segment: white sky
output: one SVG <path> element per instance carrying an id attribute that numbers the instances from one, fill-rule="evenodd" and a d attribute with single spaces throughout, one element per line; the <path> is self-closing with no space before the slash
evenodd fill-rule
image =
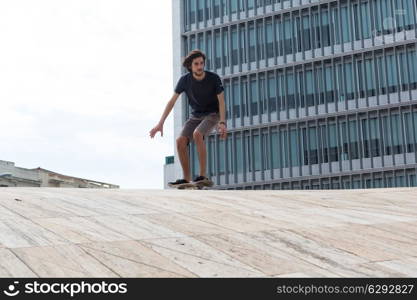
<path id="1" fill-rule="evenodd" d="M 171 0 L 148 1 L 126 0 L 1 0 L 0 5 L 0 160 L 14 161 L 17 166 L 27 168 L 41 167 L 68 175 L 117 184 L 124 188 L 163 188 L 163 166 L 165 156 L 173 155 L 173 124 L 172 113 L 165 123 L 163 139 L 159 134 L 150 140 L 148 132 L 159 120 L 166 104 L 173 92 L 172 71 L 172 47 Z"/>

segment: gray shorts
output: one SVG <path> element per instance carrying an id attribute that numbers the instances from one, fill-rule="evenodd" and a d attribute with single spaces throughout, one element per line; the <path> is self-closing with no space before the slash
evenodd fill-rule
<path id="1" fill-rule="evenodd" d="M 193 134 L 194 130 L 198 130 L 203 136 L 203 137 L 211 133 L 211 132 L 215 126 L 216 126 L 220 119 L 220 116 L 218 112 L 214 112 L 209 114 L 205 116 L 199 117 L 191 116 L 185 123 L 182 130 L 180 135 L 183 136 L 188 137 L 190 143 L 193 139 Z"/>

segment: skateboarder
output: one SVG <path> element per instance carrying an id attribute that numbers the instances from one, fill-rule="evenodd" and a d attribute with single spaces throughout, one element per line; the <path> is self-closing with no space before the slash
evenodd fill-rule
<path id="1" fill-rule="evenodd" d="M 159 130 L 163 137 L 163 125 L 180 94 L 184 91 L 189 99 L 189 104 L 192 109 L 191 117 L 185 123 L 179 137 L 176 139 L 177 149 L 184 177 L 173 182 L 169 182 L 168 185 L 174 187 L 184 184 L 190 183 L 191 177 L 187 147 L 191 141 L 195 142 L 198 154 L 200 170 L 200 174 L 193 181 L 194 183 L 203 184 L 212 182 L 206 176 L 206 147 L 204 137 L 210 133 L 214 127 L 216 127 L 221 139 L 226 139 L 227 135 L 225 103 L 224 96 L 224 89 L 220 77 L 215 73 L 204 70 L 206 57 L 204 53 L 197 49 L 190 52 L 184 60 L 183 65 L 189 72 L 181 77 L 176 85 L 174 94 L 167 104 L 159 123 L 149 132 L 152 139 Z"/>

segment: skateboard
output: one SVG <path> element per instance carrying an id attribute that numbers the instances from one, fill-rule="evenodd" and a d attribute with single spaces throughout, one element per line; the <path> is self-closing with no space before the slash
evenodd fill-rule
<path id="1" fill-rule="evenodd" d="M 213 182 L 209 180 L 210 181 L 205 181 L 196 183 L 192 182 L 186 183 L 181 184 L 177 186 L 173 186 L 172 188 L 181 189 L 202 190 L 206 190 L 211 189 L 211 188 L 214 184 Z"/>

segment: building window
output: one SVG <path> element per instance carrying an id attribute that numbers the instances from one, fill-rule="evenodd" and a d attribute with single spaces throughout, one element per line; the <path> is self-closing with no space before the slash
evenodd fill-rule
<path id="1" fill-rule="evenodd" d="M 366 94 L 366 84 L 367 82 L 365 78 L 366 74 L 363 60 L 357 60 L 355 65 L 356 71 L 355 75 L 357 77 L 355 82 L 358 89 L 359 94 L 359 98 L 364 98 Z M 352 99 L 355 98 L 354 90 L 353 84 L 349 84 L 349 82 L 347 82 L 347 90 L 348 88 L 347 95 L 348 99 Z M 346 81 L 352 80 L 352 76 L 355 76 L 351 72 L 349 76 L 347 71 L 346 77 L 347 75 Z"/>
<path id="2" fill-rule="evenodd" d="M 336 85 L 336 90 L 339 97 L 339 102 L 346 101 L 346 96 L 345 85 L 343 79 L 344 78 L 343 73 L 344 68 L 342 64 L 340 63 L 339 62 L 336 66 L 336 78 L 335 82 L 337 86 Z"/>
<path id="3" fill-rule="evenodd" d="M 205 0 L 205 4 L 206 4 L 205 8 L 206 18 L 207 20 L 212 19 L 211 10 L 211 0 Z"/>
<path id="4" fill-rule="evenodd" d="M 273 42 L 274 44 L 273 35 L 272 23 L 271 19 L 267 19 L 269 20 L 266 23 L 266 42 L 267 58 L 270 58 L 274 57 Z"/>
<path id="5" fill-rule="evenodd" d="M 409 51 L 407 55 L 408 57 L 408 61 L 410 76 L 410 80 L 411 88 L 413 89 L 417 89 L 417 53 L 414 49 L 413 51 Z"/>
<path id="6" fill-rule="evenodd" d="M 232 30 L 232 65 L 237 65 L 238 63 L 238 38 L 237 31 L 236 27 L 233 27 Z"/>
<path id="7" fill-rule="evenodd" d="M 254 159 L 255 171 L 259 171 L 262 169 L 261 164 L 261 140 L 259 135 L 255 135 L 253 136 L 254 150 Z"/>
<path id="8" fill-rule="evenodd" d="M 277 83 L 278 88 L 277 86 L 278 91 L 277 102 L 278 107 L 277 108 L 278 111 L 284 111 L 286 108 L 285 89 L 285 78 L 281 71 L 278 72 Z"/>
<path id="9" fill-rule="evenodd" d="M 209 172 L 210 176 L 214 176 L 217 175 L 216 172 L 216 160 L 215 153 L 216 155 L 215 147 L 215 143 L 214 136 L 210 136 L 208 140 L 208 160 Z"/>
<path id="10" fill-rule="evenodd" d="M 233 160 L 235 155 L 233 150 L 232 137 L 230 134 L 227 138 L 227 150 L 225 154 L 226 154 L 227 160 L 227 172 L 228 174 L 232 173 L 233 175 L 234 171 L 234 164 Z"/>
<path id="11" fill-rule="evenodd" d="M 331 103 L 334 102 L 334 93 L 333 89 L 334 83 L 332 72 L 332 67 L 330 66 L 326 66 L 325 69 L 325 83 L 324 81 L 325 87 L 325 94 L 327 103 Z"/>
<path id="12" fill-rule="evenodd" d="M 275 35 L 276 33 L 275 39 L 276 55 L 278 56 L 282 56 L 283 54 L 283 37 L 281 18 L 277 17 L 275 17 Z"/>
<path id="13" fill-rule="evenodd" d="M 198 44 L 197 48 L 203 50 L 201 51 L 206 52 L 206 48 L 204 42 L 204 35 L 202 34 L 198 34 L 197 42 Z"/>
<path id="14" fill-rule="evenodd" d="M 289 149 L 290 153 L 291 165 L 293 167 L 298 166 L 300 165 L 298 157 L 298 155 L 300 147 L 298 140 L 298 136 L 296 128 L 292 130 L 290 130 L 290 146 L 291 148 Z"/>
<path id="15" fill-rule="evenodd" d="M 329 15 L 328 11 L 323 11 L 322 14 L 322 42 L 324 47 L 330 46 L 331 44 L 331 38 L 330 33 L 331 35 L 331 30 L 329 22 Z"/>
<path id="16" fill-rule="evenodd" d="M 248 86 L 247 79 L 246 77 L 242 79 L 241 92 L 242 98 L 242 102 L 243 108 L 242 106 L 244 116 L 249 116 L 249 104 L 251 100 L 248 98 L 251 96 L 248 96 Z"/>
<path id="17" fill-rule="evenodd" d="M 196 23 L 196 1 L 198 0 L 189 0 L 190 6 L 190 23 L 192 24 Z"/>
<path id="18" fill-rule="evenodd" d="M 238 174 L 241 174 L 243 171 L 243 154 L 242 143 L 242 139 L 240 134 L 239 133 L 236 137 L 235 142 L 236 140 L 236 169 Z"/>
<path id="19" fill-rule="evenodd" d="M 252 162 L 254 152 L 252 150 L 251 139 L 250 135 L 244 135 L 245 153 L 246 168 L 244 171 L 245 173 L 250 172 L 252 172 L 253 168 L 252 167 L 253 160 Z"/>
<path id="20" fill-rule="evenodd" d="M 352 120 L 350 121 L 349 122 L 349 135 L 350 155 L 350 159 L 358 159 L 359 157 L 359 144 L 357 126 L 357 122 L 356 120 Z"/>
<path id="21" fill-rule="evenodd" d="M 306 101 L 308 106 L 310 107 L 315 105 L 314 100 L 314 86 L 313 71 L 311 70 L 307 70 L 306 73 Z"/>
<path id="22" fill-rule="evenodd" d="M 311 128 L 308 128 L 309 140 L 309 148 L 310 160 L 310 164 L 317 164 L 318 162 L 318 151 L 317 132 L 317 128 L 313 127 L 309 127 Z"/>
<path id="23" fill-rule="evenodd" d="M 220 2 L 222 1 L 218 0 L 214 0 L 214 18 L 219 18 L 220 16 L 220 4 L 221 6 Z"/>
<path id="24" fill-rule="evenodd" d="M 215 31 L 215 69 L 217 69 L 221 67 L 221 47 L 222 49 L 221 40 L 220 31 Z"/>
<path id="25" fill-rule="evenodd" d="M 233 113 L 235 118 L 239 118 L 240 116 L 240 93 L 239 84 L 238 80 L 234 79 L 233 82 L 232 86 L 233 88 L 233 99 L 231 100 L 232 101 L 228 100 L 233 103 Z"/>
<path id="26" fill-rule="evenodd" d="M 417 176 L 413 174 L 412 175 L 411 174 L 409 178 L 410 186 L 411 187 L 417 187 Z"/>
<path id="27" fill-rule="evenodd" d="M 254 1 L 256 0 L 248 0 L 248 9 L 253 9 L 254 7 Z"/>
<path id="28" fill-rule="evenodd" d="M 340 139 L 340 143 L 341 147 L 340 151 L 341 155 L 341 160 L 347 160 L 349 159 L 348 152 L 349 151 L 348 148 L 349 143 L 348 136 L 347 127 L 347 123 L 345 122 L 341 122 L 340 124 L 339 122 Z"/>
<path id="29" fill-rule="evenodd" d="M 226 67 L 230 66 L 229 65 L 229 43 L 228 34 L 228 30 L 226 27 L 223 31 L 223 41 L 222 39 L 223 47 L 223 65 Z"/>
<path id="30" fill-rule="evenodd" d="M 414 9 L 412 1 L 406 0 L 398 0 L 393 2 L 397 5 L 403 4 L 402 5 L 402 10 L 399 10 L 402 12 L 399 17 L 404 19 L 403 23 L 404 25 L 404 29 L 407 30 L 411 30 L 415 26 L 416 12 L 415 7 Z M 401 26 L 399 30 L 402 30 Z"/>
<path id="31" fill-rule="evenodd" d="M 206 55 L 207 63 L 207 67 L 210 71 L 213 68 L 212 63 L 212 36 L 211 32 L 207 32 L 207 50 Z"/>
<path id="32" fill-rule="evenodd" d="M 399 70 L 401 85 L 401 90 L 404 91 L 408 90 L 409 88 L 409 82 L 410 84 L 408 69 L 406 53 L 402 52 L 400 53 L 399 54 Z"/>
<path id="33" fill-rule="evenodd" d="M 288 17 L 284 22 L 284 48 L 285 54 L 290 54 L 293 52 L 292 43 L 292 36 L 293 38 L 292 29 L 292 25 L 293 25 L 290 19 Z"/>
<path id="34" fill-rule="evenodd" d="M 259 114 L 262 114 L 268 111 L 267 105 L 267 101 L 265 101 L 266 97 L 265 92 L 266 94 L 266 84 L 265 75 L 266 74 L 262 73 L 260 75 L 259 73 L 259 78 L 258 82 L 259 86 L 259 96 L 260 110 Z"/>
<path id="35" fill-rule="evenodd" d="M 289 157 L 288 153 L 290 149 L 289 150 L 288 138 L 288 134 L 287 130 L 281 130 L 280 139 L 281 151 L 282 155 L 281 157 L 282 167 L 287 168 L 289 167 Z"/>
<path id="36" fill-rule="evenodd" d="M 400 119 L 400 115 L 396 114 L 391 116 L 392 132 L 393 144 L 393 148 L 392 153 L 397 154 L 403 153 L 403 149 L 402 151 L 403 145 L 402 125 Z"/>
<path id="37" fill-rule="evenodd" d="M 195 49 L 196 47 L 196 36 L 194 35 L 193 34 L 190 38 L 190 47 L 189 51 L 191 51 Z"/>
<path id="38" fill-rule="evenodd" d="M 221 139 L 220 138 L 218 142 L 219 152 L 218 156 L 219 160 L 219 171 L 218 175 L 224 175 L 225 173 L 225 157 L 226 153 L 225 149 L 226 145 L 225 144 L 225 140 Z"/>
<path id="39" fill-rule="evenodd" d="M 405 185 L 405 180 L 404 176 L 400 175 L 397 175 L 395 178 L 395 186 L 398 187 L 404 187 Z"/>
<path id="40" fill-rule="evenodd" d="M 393 93 L 397 91 L 398 84 L 397 68 L 396 57 L 393 55 L 388 55 L 386 58 L 387 62 L 387 66 L 388 72 L 387 70 L 388 80 L 388 89 L 389 93 Z"/>
<path id="41" fill-rule="evenodd" d="M 363 140 L 364 156 L 362 157 L 367 158 L 371 157 L 370 156 L 369 147 L 369 142 L 368 125 L 368 121 L 367 119 L 363 119 L 361 123 L 362 123 L 362 136 Z"/>
<path id="42" fill-rule="evenodd" d="M 258 93 L 258 81 L 257 81 L 255 76 L 251 76 L 250 83 L 250 95 L 251 111 L 253 116 L 258 114 L 258 104 L 259 100 Z"/>
<path id="43" fill-rule="evenodd" d="M 385 148 L 384 155 L 389 155 L 393 152 L 391 152 L 392 148 L 392 140 L 391 127 L 388 116 L 383 116 L 382 119 L 382 128 L 384 128 L 383 133 L 383 140 Z"/>
<path id="44" fill-rule="evenodd" d="M 262 135 L 262 141 L 263 149 L 261 159 L 262 157 L 263 162 L 264 170 L 267 170 L 271 168 L 270 163 L 270 152 L 269 141 L 269 137 L 268 132 L 264 132 Z"/>
<path id="45" fill-rule="evenodd" d="M 231 11 L 232 15 L 233 13 L 237 13 L 238 9 L 238 0 L 231 0 Z"/>
<path id="46" fill-rule="evenodd" d="M 311 35 L 310 30 L 310 16 L 308 15 L 302 17 L 302 26 L 303 30 L 302 31 L 303 43 L 304 51 L 311 50 L 311 46 L 310 39 Z"/>
<path id="47" fill-rule="evenodd" d="M 247 56 L 246 52 L 247 48 L 246 37 L 246 29 L 244 25 L 243 25 L 239 27 L 240 31 L 240 55 L 241 63 L 247 63 Z"/>
<path id="48" fill-rule="evenodd" d="M 347 7 L 342 7 L 341 10 L 341 20 L 342 38 L 342 42 L 345 43 L 351 41 L 350 36 L 350 31 L 352 27 L 349 16 L 349 8 Z"/>
<path id="49" fill-rule="evenodd" d="M 380 139 L 379 124 L 379 120 L 376 118 L 372 118 L 370 119 L 369 119 L 370 139 L 370 145 L 371 157 L 375 157 L 380 156 Z"/>
<path id="50" fill-rule="evenodd" d="M 269 73 L 268 76 L 268 97 L 269 107 L 271 112 L 276 112 L 277 110 L 276 91 L 276 81 L 274 75 L 274 73 Z"/>
<path id="51" fill-rule="evenodd" d="M 281 145 L 279 140 L 279 136 L 278 136 L 280 133 L 276 131 L 274 131 L 271 133 L 272 149 L 272 167 L 275 169 L 281 168 L 281 159 L 280 161 L 281 153 Z"/>
<path id="52" fill-rule="evenodd" d="M 355 86 L 354 88 L 355 79 L 354 81 L 353 63 L 351 62 L 344 64 L 345 74 L 346 77 L 344 82 L 346 83 L 346 100 L 351 100 L 355 98 Z M 361 63 L 357 64 L 358 68 L 357 72 L 358 78 L 359 78 L 361 83 L 360 88 L 362 97 L 364 97 L 363 79 L 362 61 Z"/>
<path id="53" fill-rule="evenodd" d="M 204 15 L 203 11 L 205 7 L 204 4 L 204 0 L 198 0 L 198 21 L 201 22 L 204 20 Z"/>
<path id="54" fill-rule="evenodd" d="M 337 138 L 337 134 L 336 125 L 334 124 L 329 124 L 329 154 L 330 162 L 337 161 L 338 161 L 338 155 Z"/>
<path id="55" fill-rule="evenodd" d="M 321 48 L 322 46 L 322 41 L 320 23 L 320 16 L 318 12 L 313 12 L 312 17 L 313 27 L 314 33 L 313 44 L 315 49 Z"/>
<path id="56" fill-rule="evenodd" d="M 234 101 L 234 97 L 232 98 L 230 85 L 230 81 L 226 80 L 228 81 L 224 81 L 224 95 L 226 100 L 225 103 L 227 107 L 226 115 L 227 119 L 231 119 L 232 117 L 231 112 L 232 114 L 233 109 L 232 106 Z"/>
<path id="57" fill-rule="evenodd" d="M 287 103 L 287 107 L 288 109 L 295 108 L 295 89 L 294 74 L 290 73 L 287 73 L 286 80 L 287 78 L 287 90 L 286 88 L 287 95 L 287 99 L 286 97 Z"/>
<path id="58" fill-rule="evenodd" d="M 255 36 L 255 28 L 253 23 L 250 23 L 249 28 L 249 61 L 254 63 L 256 55 L 255 54 L 256 41 Z"/>
<path id="59" fill-rule="evenodd" d="M 361 37 L 362 39 L 366 39 L 370 38 L 371 29 L 370 8 L 369 3 L 367 0 L 366 2 L 362 2 L 360 5 L 360 10 L 358 14 L 359 16 L 360 14 L 361 33 Z M 358 25 L 359 27 L 359 23 L 357 23 Z"/>

